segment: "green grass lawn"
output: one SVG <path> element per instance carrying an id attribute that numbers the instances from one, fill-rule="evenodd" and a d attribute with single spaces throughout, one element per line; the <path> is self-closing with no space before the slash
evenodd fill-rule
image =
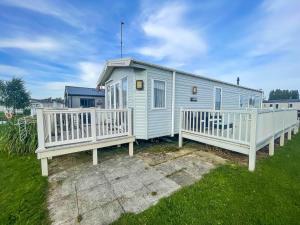
<path id="1" fill-rule="evenodd" d="M 21 155 L 9 155 L 0 152 L 0 224 L 20 224 L 37 225 L 48 224 L 48 221 L 46 205 L 47 179 L 41 176 L 40 169 L 40 165 L 35 155 L 19 156 Z"/>
<path id="2" fill-rule="evenodd" d="M 284 147 L 276 149 L 275 156 L 258 161 L 255 172 L 248 172 L 247 168 L 234 165 L 227 165 L 219 167 L 208 174 L 200 181 L 193 185 L 182 189 L 171 196 L 162 200 L 156 205 L 138 215 L 130 214 L 125 214 L 117 221 L 113 224 L 125 224 L 129 225 L 140 224 L 204 224 L 281 224 L 285 225 L 300 224 L 300 136 L 299 134 L 291 140 Z"/>

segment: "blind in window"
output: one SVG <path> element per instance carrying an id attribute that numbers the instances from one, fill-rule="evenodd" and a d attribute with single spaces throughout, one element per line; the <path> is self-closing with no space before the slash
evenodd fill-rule
<path id="1" fill-rule="evenodd" d="M 154 80 L 153 84 L 154 86 L 154 93 L 153 97 L 154 97 L 153 102 L 154 104 L 153 103 L 154 108 L 164 108 L 165 106 L 165 90 L 166 92 L 165 86 L 165 82 L 163 81 Z"/>

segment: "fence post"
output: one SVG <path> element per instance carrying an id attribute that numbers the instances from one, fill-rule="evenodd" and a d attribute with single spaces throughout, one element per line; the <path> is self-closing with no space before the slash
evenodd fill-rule
<path id="1" fill-rule="evenodd" d="M 131 136 L 132 136 L 133 133 L 132 128 L 133 128 L 132 121 L 133 123 L 132 116 L 132 108 L 128 108 L 128 135 Z"/>
<path id="2" fill-rule="evenodd" d="M 133 135 L 133 126 L 132 122 L 133 124 L 132 113 L 132 108 L 128 108 L 128 135 L 131 136 Z M 129 146 L 129 156 L 133 156 L 133 142 L 130 142 L 128 148 Z"/>
<path id="3" fill-rule="evenodd" d="M 96 128 L 96 108 L 93 108 L 91 111 L 91 128 L 92 138 L 95 143 L 97 139 Z"/>
<path id="4" fill-rule="evenodd" d="M 43 112 L 43 108 L 38 108 L 36 109 L 37 121 L 37 125 L 38 141 L 38 148 L 41 149 L 45 149 L 45 144 L 44 127 L 44 121 Z"/>
<path id="5" fill-rule="evenodd" d="M 255 170 L 256 156 L 256 147 L 257 129 L 257 119 L 258 113 L 257 109 L 256 109 L 252 111 L 251 116 L 251 125 L 250 138 L 250 142 L 249 157 L 248 167 L 249 171 L 253 171 Z"/>
<path id="6" fill-rule="evenodd" d="M 285 121 L 283 116 L 283 130 L 280 136 L 280 146 L 284 146 L 285 136 Z"/>
<path id="7" fill-rule="evenodd" d="M 182 144 L 183 140 L 182 135 L 182 117 L 183 119 L 182 115 L 183 111 L 181 107 L 180 109 L 179 124 L 179 141 L 178 145 L 179 143 L 179 148 L 182 148 Z"/>
<path id="8" fill-rule="evenodd" d="M 272 125 L 271 123 L 272 131 L 272 137 L 270 138 L 269 145 L 269 155 L 272 156 L 274 155 L 274 141 L 275 143 L 274 134 L 275 133 L 274 126 L 274 110 L 272 110 L 271 115 L 271 119 L 272 117 L 271 121 Z"/>

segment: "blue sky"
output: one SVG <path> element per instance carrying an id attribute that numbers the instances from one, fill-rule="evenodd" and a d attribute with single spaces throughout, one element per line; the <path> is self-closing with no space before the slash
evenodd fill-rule
<path id="1" fill-rule="evenodd" d="M 215 0 L 199 1 L 195 0 L 183 1 L 120 1 L 40 0 L 0 0 L 0 79 L 9 79 L 14 76 L 23 78 L 33 97 L 37 98 L 48 97 L 63 97 L 64 85 L 75 85 L 95 87 L 97 79 L 106 60 L 120 57 L 120 21 L 125 21 L 124 34 L 124 56 L 156 63 L 234 83 L 239 75 L 242 85 L 257 88 L 261 88 L 267 93 L 273 88 L 299 89 L 300 75 L 300 0 L 283 0 L 247 1 Z"/>

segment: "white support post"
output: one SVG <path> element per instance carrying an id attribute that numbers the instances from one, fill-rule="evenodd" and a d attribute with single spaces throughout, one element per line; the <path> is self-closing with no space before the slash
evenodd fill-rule
<path id="1" fill-rule="evenodd" d="M 43 108 L 38 108 L 36 109 L 37 121 L 37 125 L 38 141 L 38 148 L 41 149 L 45 149 L 45 144 L 44 127 L 44 123 L 43 112 Z"/>
<path id="2" fill-rule="evenodd" d="M 172 99 L 171 120 L 172 124 L 171 125 L 171 137 L 174 137 L 174 133 L 175 133 L 174 129 L 175 125 L 174 120 L 175 122 L 175 93 L 176 77 L 176 73 L 177 72 L 173 71 L 172 78 Z"/>
<path id="3" fill-rule="evenodd" d="M 285 131 L 283 131 L 280 137 L 280 146 L 284 146 L 285 136 Z"/>
<path id="4" fill-rule="evenodd" d="M 274 120 L 274 110 L 272 110 L 271 114 L 272 120 L 271 118 L 272 124 L 271 124 L 273 136 L 270 138 L 269 145 L 269 155 L 272 156 L 274 155 L 275 143 L 274 132 L 275 134 L 274 123 L 275 123 Z"/>
<path id="5" fill-rule="evenodd" d="M 257 126 L 257 114 L 258 114 L 257 110 L 254 110 L 251 114 L 251 124 L 250 141 L 249 158 L 248 167 L 249 171 L 253 171 L 255 170 L 256 158 L 256 146 Z"/>
<path id="6" fill-rule="evenodd" d="M 179 148 L 182 148 L 182 144 L 183 140 L 182 135 L 182 117 L 183 119 L 182 115 L 183 111 L 181 107 L 180 109 L 180 115 L 179 119 L 180 117 L 179 122 L 179 138 L 178 145 L 179 143 Z"/>
<path id="7" fill-rule="evenodd" d="M 274 140 L 275 142 L 274 137 L 271 137 L 269 143 L 269 155 L 272 156 L 274 155 Z"/>
<path id="8" fill-rule="evenodd" d="M 133 142 L 130 142 L 129 145 L 129 155 L 130 157 L 133 156 Z"/>
<path id="9" fill-rule="evenodd" d="M 288 140 L 291 140 L 292 136 L 292 128 L 289 128 L 288 133 Z"/>
<path id="10" fill-rule="evenodd" d="M 128 135 L 131 136 L 132 136 L 133 133 L 132 128 L 133 127 L 132 122 L 132 108 L 128 108 Z"/>
<path id="11" fill-rule="evenodd" d="M 94 107 L 93 110 L 91 112 L 91 129 L 93 141 L 96 142 L 97 138 L 96 129 L 96 110 Z"/>
<path id="12" fill-rule="evenodd" d="M 48 165 L 47 158 L 42 158 L 41 160 L 41 164 L 42 176 L 48 176 Z"/>
<path id="13" fill-rule="evenodd" d="M 97 165 L 98 164 L 98 160 L 97 149 L 93 149 L 93 165 Z"/>

